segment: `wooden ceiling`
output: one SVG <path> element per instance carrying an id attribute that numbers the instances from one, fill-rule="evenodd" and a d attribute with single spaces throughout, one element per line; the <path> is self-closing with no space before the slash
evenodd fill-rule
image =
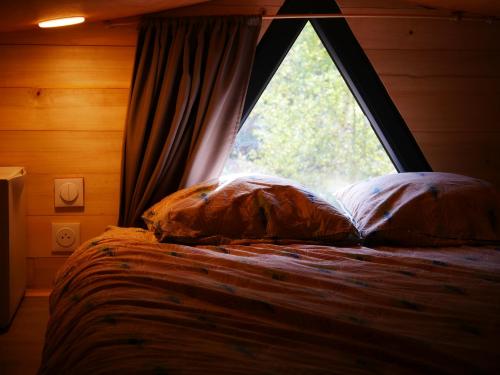
<path id="1" fill-rule="evenodd" d="M 15 1 L 0 1 L 0 13 L 3 17 L 0 26 L 0 31 L 10 31 L 33 28 L 41 20 L 79 15 L 86 16 L 89 22 L 122 18 L 192 6 L 201 3 L 219 4 L 223 2 L 226 7 L 232 2 L 220 0 L 94 0 L 19 0 Z M 500 1 L 494 0 L 391 0 L 392 3 L 397 2 L 404 4 L 416 4 L 427 8 L 469 12 L 477 14 L 492 16 L 500 16 Z M 266 10 L 276 5 L 277 0 L 244 0 L 239 2 L 233 1 L 231 5 L 243 6 Z M 340 0 L 344 5 L 351 3 L 356 4 L 357 0 Z M 274 14 L 276 10 L 268 13 Z M 222 9 L 219 7 L 212 9 Z"/>
<path id="2" fill-rule="evenodd" d="M 98 21 L 132 16 L 156 12 L 205 2 L 210 0 L 18 0 L 14 1 L 0 1 L 0 13 L 2 16 L 2 20 L 0 24 L 0 31 L 10 31 L 35 27 L 38 22 L 48 19 L 75 16 L 84 16 L 90 21 Z"/>
<path id="3" fill-rule="evenodd" d="M 480 15 L 500 17 L 500 1 L 496 0 L 406 0 L 409 2 L 434 9 L 444 9 L 454 11 L 466 12 Z"/>

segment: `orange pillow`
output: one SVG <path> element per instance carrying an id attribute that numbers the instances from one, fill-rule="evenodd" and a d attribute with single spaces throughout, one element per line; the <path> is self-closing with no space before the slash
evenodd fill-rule
<path id="1" fill-rule="evenodd" d="M 347 241 L 352 243 L 359 239 L 356 230 L 348 218 L 330 204 L 286 180 L 267 177 L 254 176 L 233 179 L 226 182 L 210 181 L 187 188 L 168 196 L 153 206 L 144 213 L 143 217 L 149 229 L 154 231 L 158 239 L 165 242 L 198 243 L 224 243 L 239 239 L 280 239 L 307 240 L 327 242 Z"/>
<path id="2" fill-rule="evenodd" d="M 362 237 L 367 243 L 378 244 L 392 244 L 412 246 L 427 246 L 498 243 L 500 239 L 500 203 L 498 191 L 490 184 L 481 180 L 455 174 L 426 172 L 424 173 L 401 173 L 374 178 L 367 181 L 352 185 L 337 193 L 337 197 L 352 219 Z"/>

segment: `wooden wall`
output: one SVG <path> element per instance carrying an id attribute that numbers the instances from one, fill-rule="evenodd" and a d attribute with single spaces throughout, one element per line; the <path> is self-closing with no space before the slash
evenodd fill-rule
<path id="1" fill-rule="evenodd" d="M 53 256 L 51 245 L 51 222 L 81 222 L 81 239 L 85 240 L 102 232 L 107 225 L 116 223 L 118 204 L 121 142 L 135 47 L 135 27 L 110 28 L 103 25 L 86 25 L 62 30 L 37 30 L 0 35 L 0 164 L 25 166 L 28 172 L 26 189 L 28 217 L 28 254 L 29 286 L 50 286 L 55 269 L 64 261 L 64 257 Z M 55 211 L 53 204 L 53 178 L 76 177 L 85 177 L 85 208 L 81 211 L 60 213 Z"/>
<path id="2" fill-rule="evenodd" d="M 136 38 L 135 25 L 110 27 L 102 24 L 89 24 L 60 30 L 31 30 L 13 33 L 0 33 L 0 165 L 18 165 L 27 167 L 29 286 L 34 287 L 50 287 L 55 271 L 66 258 L 52 255 L 50 239 L 51 222 L 77 221 L 81 223 L 81 238 L 85 240 L 102 232 L 106 225 L 115 223 L 118 207 L 121 144 Z M 500 142 L 500 69 L 500 30 L 497 24 L 444 21 L 414 20 L 365 19 L 348 21 L 354 32 L 434 169 L 462 173 L 485 178 L 500 185 L 500 153 L 497 149 Z M 56 212 L 53 207 L 53 178 L 85 177 L 85 209 L 81 212 Z M 178 15 L 191 14 L 255 13 L 264 10 L 271 15 L 278 10 L 282 0 L 248 0 L 235 3 L 229 0 L 217 0 L 197 8 L 176 11 Z M 394 0 L 338 0 L 344 12 L 415 12 L 436 13 Z"/>
<path id="3" fill-rule="evenodd" d="M 348 23 L 379 75 L 392 98 L 434 170 L 460 173 L 486 179 L 500 187 L 500 23 L 441 20 L 401 19 L 349 19 Z M 413 4 L 390 0 L 338 0 L 344 14 L 356 13 L 449 14 L 436 10 L 419 8 Z"/>
<path id="4" fill-rule="evenodd" d="M 52 254 L 51 239 L 51 222 L 80 222 L 82 242 L 101 233 L 108 224 L 117 224 L 121 147 L 136 41 L 136 18 L 124 26 L 121 20 L 112 26 L 99 23 L 49 30 L 36 29 L 11 33 L 0 33 L 0 166 L 17 165 L 26 167 L 28 172 L 26 192 L 28 208 L 28 286 L 34 288 L 50 288 L 55 273 L 67 257 Z M 264 11 L 268 14 L 275 14 L 284 0 L 246 0 L 235 3 L 231 0 L 216 0 L 206 5 L 171 11 L 172 15 L 260 14 Z M 85 209 L 79 212 L 56 212 L 53 206 L 53 178 L 85 177 Z"/>

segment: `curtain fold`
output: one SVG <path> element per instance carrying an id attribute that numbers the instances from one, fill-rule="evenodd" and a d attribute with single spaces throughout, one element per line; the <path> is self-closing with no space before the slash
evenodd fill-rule
<path id="1" fill-rule="evenodd" d="M 180 189 L 219 175 L 233 143 L 240 121 L 261 22 L 260 16 L 237 16 L 146 20 L 140 26 L 124 137 L 122 167 L 119 226 L 142 226 L 140 217 L 147 208 L 167 195 Z"/>

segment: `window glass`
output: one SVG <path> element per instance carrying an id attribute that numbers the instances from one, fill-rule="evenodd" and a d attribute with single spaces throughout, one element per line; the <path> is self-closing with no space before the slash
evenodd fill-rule
<path id="1" fill-rule="evenodd" d="M 308 22 L 245 122 L 237 136 L 234 146 L 223 171 L 223 176 L 238 173 L 252 174 L 259 173 L 284 177 L 297 181 L 327 200 L 333 201 L 333 193 L 339 188 L 370 177 L 397 172 L 365 116 L 311 25 Z"/>

